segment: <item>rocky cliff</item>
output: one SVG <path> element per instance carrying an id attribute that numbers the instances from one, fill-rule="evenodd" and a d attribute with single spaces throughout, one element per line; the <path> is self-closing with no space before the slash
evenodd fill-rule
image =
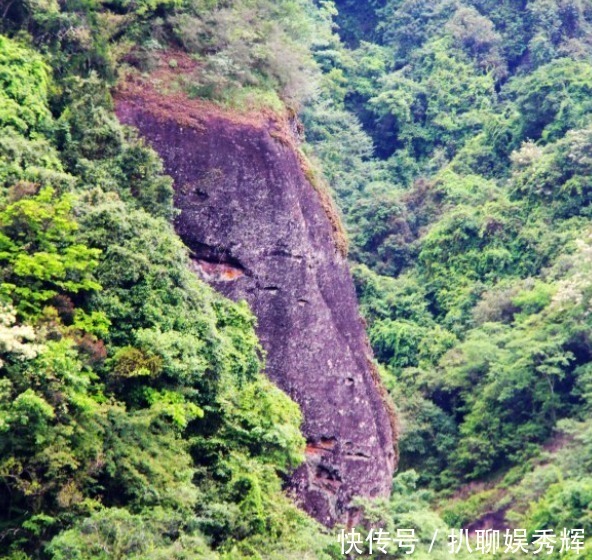
<path id="1" fill-rule="evenodd" d="M 178 215 L 175 228 L 192 252 L 194 270 L 221 292 L 234 300 L 246 299 L 258 318 L 258 334 L 267 354 L 267 374 L 301 406 L 304 418 L 303 431 L 307 439 L 306 462 L 293 476 L 289 484 L 303 508 L 325 525 L 351 520 L 354 510 L 350 507 L 351 497 L 387 495 L 395 465 L 393 422 L 373 366 L 365 332 L 358 313 L 354 289 L 329 207 L 307 178 L 306 169 L 294 146 L 294 136 L 288 122 L 270 115 L 240 116 L 179 96 L 158 95 L 141 87 L 126 87 L 117 95 L 117 113 L 122 122 L 135 127 L 162 156 L 167 172 L 174 178 Z"/>

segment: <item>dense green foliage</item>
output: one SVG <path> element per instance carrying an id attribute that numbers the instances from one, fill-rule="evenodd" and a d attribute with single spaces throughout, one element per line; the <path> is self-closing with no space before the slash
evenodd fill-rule
<path id="1" fill-rule="evenodd" d="M 116 74 L 118 56 L 135 37 L 151 41 L 157 14 L 176 7 L 175 3 L 146 3 L 112 6 L 112 14 L 99 3 L 67 6 L 10 2 L 2 6 L 6 36 L 0 36 L 0 490 L 0 556 L 10 558 L 208 558 L 326 558 L 327 541 L 314 522 L 298 511 L 282 491 L 282 478 L 303 460 L 300 409 L 262 375 L 263 355 L 254 332 L 254 319 L 245 303 L 232 303 L 215 294 L 189 270 L 187 251 L 172 229 L 172 187 L 157 156 L 114 117 L 109 91 Z M 102 24 L 125 11 L 130 34 L 108 43 Z"/>
<path id="2" fill-rule="evenodd" d="M 420 485 L 438 491 L 440 500 L 465 487 L 483 488 L 467 501 L 456 497 L 452 510 L 471 514 L 444 516 L 453 525 L 466 525 L 492 510 L 507 522 L 528 524 L 529 530 L 579 525 L 589 509 L 587 468 L 556 466 L 566 476 L 533 483 L 543 470 L 522 479 L 550 441 L 568 442 L 555 433 L 565 418 L 577 423 L 589 418 L 590 324 L 590 191 L 592 132 L 591 86 L 592 82 L 592 4 L 586 0 L 526 0 L 519 2 L 472 0 L 350 2 L 339 0 L 337 21 L 347 46 L 334 39 L 316 46 L 315 56 L 325 75 L 319 102 L 307 108 L 304 114 L 311 154 L 317 157 L 334 189 L 350 232 L 355 278 L 371 341 L 402 419 L 401 469 L 415 468 Z M 556 513 L 575 492 L 582 492 L 581 504 L 559 518 Z M 586 448 L 570 445 L 567 450 L 585 464 Z M 494 487 L 497 502 L 487 498 Z M 558 463 L 560 452 L 549 460 Z"/>

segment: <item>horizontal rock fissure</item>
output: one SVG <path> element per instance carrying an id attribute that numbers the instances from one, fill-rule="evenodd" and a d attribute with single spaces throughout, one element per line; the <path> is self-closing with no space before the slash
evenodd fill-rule
<path id="1" fill-rule="evenodd" d="M 203 243 L 193 241 L 189 245 L 191 252 L 191 259 L 210 262 L 213 264 L 225 264 L 239 269 L 246 270 L 242 263 L 237 258 L 232 255 L 230 250 L 224 247 L 218 246 L 214 246 Z"/>

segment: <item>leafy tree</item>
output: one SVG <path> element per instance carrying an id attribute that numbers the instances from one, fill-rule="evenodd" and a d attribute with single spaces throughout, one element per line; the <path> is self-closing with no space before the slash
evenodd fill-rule
<path id="1" fill-rule="evenodd" d="M 557 140 L 569 129 L 579 127 L 588 123 L 590 88 L 590 79 L 592 68 L 587 62 L 560 59 L 538 69 L 528 76 L 517 78 L 508 84 L 507 93 L 515 100 L 517 115 L 515 119 L 521 138 L 537 140 L 541 137 L 544 141 Z"/>
<path id="2" fill-rule="evenodd" d="M 72 216 L 72 199 L 66 196 L 57 199 L 52 188 L 44 188 L 36 196 L 23 198 L 6 206 L 0 213 L 0 260 L 2 267 L 0 290 L 14 301 L 24 317 L 38 316 L 46 304 L 59 293 L 73 295 L 80 292 L 100 289 L 100 285 L 93 279 L 92 272 L 97 266 L 100 252 L 77 242 L 77 225 Z"/>

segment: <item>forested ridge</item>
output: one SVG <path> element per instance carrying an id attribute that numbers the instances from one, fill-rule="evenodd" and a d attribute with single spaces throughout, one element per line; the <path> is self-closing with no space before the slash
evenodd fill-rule
<path id="1" fill-rule="evenodd" d="M 334 537 L 300 512 L 282 492 L 282 479 L 302 461 L 304 449 L 299 408 L 263 376 L 264 359 L 249 308 L 218 296 L 189 270 L 187 251 L 172 229 L 172 186 L 157 155 L 113 114 L 112 91 L 125 78 L 150 75 L 168 51 L 191 56 L 198 66 L 174 83 L 153 85 L 211 101 L 235 111 L 286 111 L 298 115 L 304 126 L 306 156 L 323 174 L 341 211 L 349 238 L 349 255 L 371 343 L 400 418 L 400 464 L 391 499 L 365 504 L 369 522 L 388 528 L 413 528 L 427 546 L 435 530 L 467 527 L 492 514 L 502 526 L 541 529 L 583 528 L 592 536 L 592 432 L 591 413 L 592 181 L 592 3 L 587 0 L 378 0 L 337 2 L 302 0 L 66 0 L 0 0 L 0 449 L 0 556 L 13 560 L 111 558 L 329 559 L 342 557 Z M 430 553 L 422 545 L 414 557 L 449 558 L 444 546 Z"/>

